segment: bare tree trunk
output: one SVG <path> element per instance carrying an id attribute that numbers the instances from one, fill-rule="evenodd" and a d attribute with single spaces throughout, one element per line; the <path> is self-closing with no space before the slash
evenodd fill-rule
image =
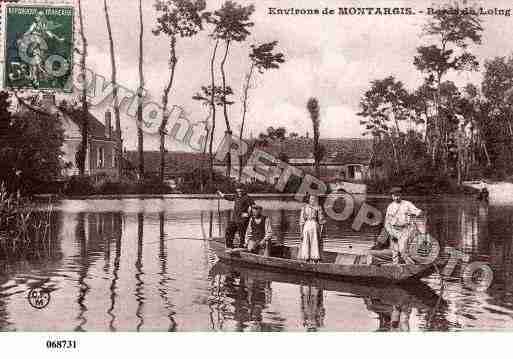
<path id="1" fill-rule="evenodd" d="M 212 125 L 209 142 L 209 155 L 210 177 L 209 179 L 212 186 L 213 184 L 214 171 L 213 166 L 213 143 L 216 121 L 216 115 L 215 92 L 215 81 L 214 66 L 217 49 L 219 44 L 219 40 L 216 41 L 211 59 L 210 67 L 211 73 L 211 96 L 212 118 Z"/>
<path id="2" fill-rule="evenodd" d="M 144 158 L 143 135 L 143 89 L 145 85 L 144 83 L 143 64 L 143 40 L 144 28 L 142 14 L 142 0 L 139 0 L 139 19 L 140 23 L 139 46 L 139 87 L 137 97 L 138 95 L 137 119 L 138 151 L 139 163 L 138 170 L 140 179 L 144 179 Z"/>
<path id="3" fill-rule="evenodd" d="M 434 119 L 435 119 L 434 124 L 434 137 L 432 153 L 431 152 L 432 158 L 432 167 L 434 168 L 436 165 L 436 159 L 440 145 L 441 140 L 440 119 L 440 107 L 441 91 L 440 87 L 441 81 L 441 76 L 442 75 L 438 74 L 437 81 L 437 87 L 436 92 L 434 97 L 435 109 L 436 113 Z"/>
<path id="4" fill-rule="evenodd" d="M 458 156 L 456 165 L 457 173 L 457 184 L 461 186 L 463 175 L 464 167 L 464 163 L 465 159 L 463 158 L 464 156 L 464 151 L 463 149 L 464 145 L 463 138 L 463 134 L 461 130 L 457 130 L 457 154 Z"/>
<path id="5" fill-rule="evenodd" d="M 242 143 L 243 138 L 244 128 L 247 110 L 247 106 L 248 94 L 251 80 L 254 69 L 254 63 L 252 63 L 250 69 L 249 73 L 246 76 L 246 83 L 244 87 L 243 98 L 243 109 L 241 125 L 239 137 L 239 138 Z M 242 174 L 243 156 L 239 154 L 239 178 L 238 176 L 239 182 L 240 182 L 242 178 Z"/>
<path id="6" fill-rule="evenodd" d="M 205 122 L 205 139 L 202 150 L 202 156 L 200 166 L 200 187 L 202 194 L 204 191 L 204 167 L 205 163 L 204 159 L 205 155 L 207 152 L 207 146 L 209 138 L 209 133 L 208 122 L 211 116 L 211 112 L 210 112 L 204 122 Z"/>
<path id="7" fill-rule="evenodd" d="M 397 147 L 392 135 L 388 134 L 392 147 L 394 157 L 394 161 L 396 165 L 396 174 L 399 174 L 401 170 L 401 167 L 398 154 Z"/>
<path id="8" fill-rule="evenodd" d="M 81 134 L 82 138 L 80 152 L 81 150 L 81 154 L 79 160 L 79 172 L 81 176 L 85 176 L 85 165 L 88 149 L 88 136 L 89 138 L 88 129 L 89 126 L 88 121 L 88 112 L 87 93 L 87 89 L 85 86 L 82 90 L 82 94 L 81 98 L 82 104 L 82 125 Z M 80 64 L 81 72 L 84 80 L 86 77 L 86 67 L 87 49 L 88 45 L 84 30 L 83 13 L 82 11 L 81 0 L 78 1 L 79 11 L 80 33 L 82 44 L 82 55 Z"/>
<path id="9" fill-rule="evenodd" d="M 228 117 L 227 107 L 226 94 L 226 76 L 224 67 L 228 55 L 230 42 L 229 40 L 226 40 L 226 44 L 224 56 L 222 60 L 220 65 L 222 77 L 223 95 L 223 109 L 226 128 L 225 135 L 230 136 L 232 133 Z M 227 154 L 226 169 L 226 176 L 230 178 L 231 170 L 231 154 L 229 150 Z M 231 141 L 231 136 L 230 139 Z"/>
<path id="10" fill-rule="evenodd" d="M 114 102 L 113 107 L 115 118 L 116 132 L 115 130 L 116 142 L 116 162 L 118 174 L 118 178 L 121 178 L 123 175 L 123 156 L 122 139 L 120 119 L 120 106 L 118 93 L 117 78 L 117 68 L 115 56 L 115 52 L 112 31 L 110 20 L 109 13 L 106 0 L 104 0 L 104 8 L 109 40 L 111 60 L 111 66 L 112 70 L 111 81 L 113 85 L 113 100 Z"/>
<path id="11" fill-rule="evenodd" d="M 316 131 L 314 131 L 314 168 L 316 177 L 319 178 L 320 176 L 320 170 L 319 155 L 318 157 L 319 151 L 319 134 L 318 130 Z"/>
<path id="12" fill-rule="evenodd" d="M 170 62 L 171 68 L 169 80 L 167 86 L 165 87 L 162 99 L 163 107 L 163 120 L 160 127 L 159 131 L 160 137 L 160 180 L 163 184 L 164 181 L 165 165 L 165 137 L 167 133 L 166 128 L 169 117 L 168 111 L 169 95 L 171 89 L 173 84 L 176 65 L 178 60 L 176 56 L 176 37 L 172 36 L 170 42 Z"/>
<path id="13" fill-rule="evenodd" d="M 483 148 L 487 161 L 487 166 L 490 167 L 491 167 L 492 163 L 491 165 L 491 160 L 487 149 L 486 142 L 483 142 L 482 144 Z"/>

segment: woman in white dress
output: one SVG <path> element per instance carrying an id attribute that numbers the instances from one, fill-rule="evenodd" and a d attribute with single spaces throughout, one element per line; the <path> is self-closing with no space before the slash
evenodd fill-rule
<path id="1" fill-rule="evenodd" d="M 317 196 L 311 195 L 309 198 L 309 203 L 302 208 L 300 216 L 300 227 L 301 241 L 298 254 L 298 259 L 310 262 L 318 262 L 320 259 L 320 248 L 321 236 L 325 222 L 325 221 L 322 209 L 319 205 Z"/>

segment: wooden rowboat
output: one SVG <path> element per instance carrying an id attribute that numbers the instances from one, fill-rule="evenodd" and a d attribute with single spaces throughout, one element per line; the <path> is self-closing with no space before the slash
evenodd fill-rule
<path id="1" fill-rule="evenodd" d="M 322 277 L 329 277 L 333 279 L 354 280 L 371 283 L 389 282 L 396 283 L 414 282 L 433 274 L 437 267 L 433 264 L 410 264 L 388 265 L 344 264 L 358 262 L 358 256 L 353 254 L 323 251 L 321 263 L 314 264 L 296 260 L 297 249 L 293 247 L 281 246 L 275 246 L 270 256 L 257 255 L 241 250 L 234 250 L 226 249 L 222 239 L 216 238 L 209 240 L 210 247 L 220 261 L 230 264 L 236 264 L 285 272 L 300 273 L 305 276 Z M 436 265 L 444 264 L 439 261 Z"/>

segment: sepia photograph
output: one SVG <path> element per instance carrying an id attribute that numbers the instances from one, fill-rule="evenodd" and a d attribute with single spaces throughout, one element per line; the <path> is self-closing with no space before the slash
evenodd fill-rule
<path id="1" fill-rule="evenodd" d="M 0 2 L 0 332 L 61 333 L 40 338 L 41 348 L 55 352 L 80 348 L 73 332 L 220 332 L 367 333 L 369 341 L 381 332 L 505 332 L 513 331 L 513 7 L 512 1 L 436 0 L 22 0 Z M 291 343 L 308 340 L 320 334 L 305 334 Z M 8 347 L 9 336 L 1 336 L 0 343 Z M 261 333 L 252 342 L 267 343 Z"/>

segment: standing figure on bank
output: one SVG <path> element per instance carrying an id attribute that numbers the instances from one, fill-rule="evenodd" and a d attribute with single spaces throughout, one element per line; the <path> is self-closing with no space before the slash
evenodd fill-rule
<path id="1" fill-rule="evenodd" d="M 298 255 L 298 259 L 316 263 L 320 261 L 321 243 L 321 237 L 325 221 L 322 209 L 319 205 L 318 201 L 318 197 L 314 195 L 310 195 L 308 199 L 308 203 L 302 208 L 300 216 L 300 229 L 301 241 Z"/>
<path id="2" fill-rule="evenodd" d="M 234 207 L 225 235 L 225 243 L 227 248 L 233 248 L 233 240 L 237 232 L 239 239 L 239 248 L 245 248 L 245 236 L 250 214 L 251 208 L 255 203 L 252 198 L 247 195 L 242 187 L 238 186 L 236 189 L 236 195 L 231 195 L 225 194 L 220 191 L 216 191 L 220 197 L 226 200 L 234 202 Z"/>

